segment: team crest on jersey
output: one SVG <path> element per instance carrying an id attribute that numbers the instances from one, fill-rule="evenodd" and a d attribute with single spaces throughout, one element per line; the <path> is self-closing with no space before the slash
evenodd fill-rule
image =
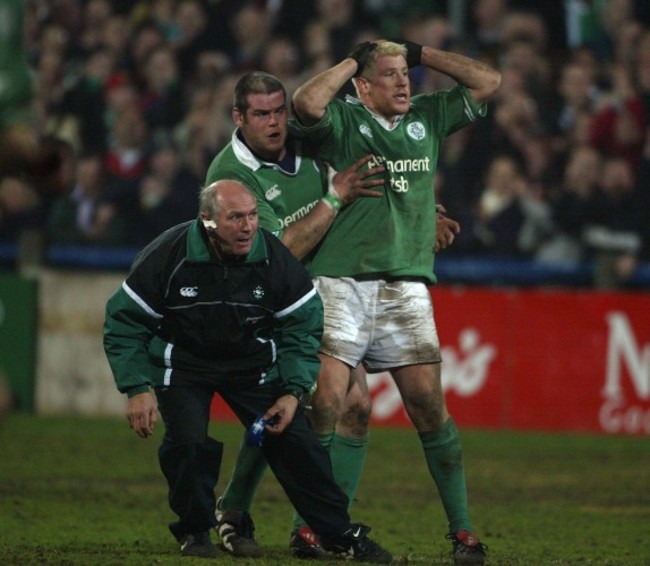
<path id="1" fill-rule="evenodd" d="M 407 132 L 409 136 L 417 141 L 424 139 L 425 135 L 425 130 L 424 125 L 420 122 L 413 122 L 407 125 Z"/>
<path id="2" fill-rule="evenodd" d="M 270 201 L 280 196 L 281 192 L 277 184 L 270 188 L 265 192 L 265 196 L 268 201 Z"/>
<path id="3" fill-rule="evenodd" d="M 370 128 L 367 124 L 363 123 L 364 124 L 360 124 L 359 129 L 360 133 L 365 136 L 371 138 L 373 137 L 372 132 Z"/>
<path id="4" fill-rule="evenodd" d="M 259 285 L 254 288 L 252 293 L 254 298 L 258 300 L 262 299 L 264 296 L 264 289 Z"/>

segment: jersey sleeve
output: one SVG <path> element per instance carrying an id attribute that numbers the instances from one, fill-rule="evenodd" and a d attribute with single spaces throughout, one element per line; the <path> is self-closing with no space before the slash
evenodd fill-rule
<path id="1" fill-rule="evenodd" d="M 162 311 L 164 296 L 164 258 L 166 251 L 156 246 L 154 241 L 137 256 L 126 279 L 109 299 L 106 306 L 103 333 L 104 349 L 116 383 L 118 390 L 131 396 L 149 389 L 152 382 L 150 375 L 150 364 L 147 347 L 163 317 Z"/>
<path id="2" fill-rule="evenodd" d="M 319 121 L 312 125 L 308 126 L 302 124 L 296 120 L 291 121 L 290 126 L 291 131 L 298 137 L 309 141 L 309 143 L 318 148 L 319 157 L 323 159 L 324 155 L 323 150 L 325 145 L 336 145 L 336 133 L 342 131 L 341 126 L 341 113 L 344 109 L 344 103 L 338 99 L 333 99 L 327 107 L 323 116 Z"/>
<path id="3" fill-rule="evenodd" d="M 323 331 L 323 304 L 305 268 L 280 242 L 276 241 L 272 246 L 272 262 L 273 284 L 276 307 L 274 316 L 276 321 L 277 352 L 278 368 L 285 390 L 297 390 L 310 391 L 316 381 L 320 365 L 318 354 Z"/>
<path id="4" fill-rule="evenodd" d="M 429 122 L 433 131 L 437 132 L 440 137 L 447 136 L 481 118 L 487 114 L 487 103 L 479 105 L 475 102 L 464 85 L 456 85 L 452 89 L 414 96 L 412 100 L 412 108 L 416 111 L 424 114 L 429 117 Z"/>

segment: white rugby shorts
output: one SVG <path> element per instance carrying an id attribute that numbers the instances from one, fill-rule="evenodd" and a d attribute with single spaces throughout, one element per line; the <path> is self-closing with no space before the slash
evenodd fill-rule
<path id="1" fill-rule="evenodd" d="M 440 345 L 434 319 L 432 302 L 427 285 L 423 282 L 406 280 L 359 280 L 348 277 L 334 278 L 318 276 L 313 281 L 322 299 L 324 306 L 324 332 L 320 351 L 355 367 L 362 361 L 368 372 L 377 372 L 407 365 L 441 362 Z"/>

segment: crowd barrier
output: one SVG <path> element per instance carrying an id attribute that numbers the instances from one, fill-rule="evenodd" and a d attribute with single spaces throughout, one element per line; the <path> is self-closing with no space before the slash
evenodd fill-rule
<path id="1" fill-rule="evenodd" d="M 646 291 L 624 292 L 600 292 L 582 288 L 552 287 L 451 285 L 444 282 L 431 289 L 443 355 L 442 374 L 449 407 L 461 426 L 559 431 L 580 431 L 613 434 L 650 434 L 650 293 Z M 105 301 L 124 278 L 125 268 L 109 270 L 66 268 L 41 268 L 19 285 L 13 280 L 0 291 L 0 368 L 14 383 L 19 382 L 23 408 L 30 409 L 31 392 L 25 389 L 34 379 L 34 410 L 45 413 L 72 412 L 91 414 L 123 414 L 126 400 L 116 392 L 102 348 L 102 326 Z M 392 380 L 385 373 L 368 376 L 374 402 L 373 423 L 382 425 L 405 426 L 410 424 Z M 212 411 L 215 418 L 228 418 L 228 412 L 216 401 Z M 35 338 L 21 337 L 21 324 L 29 331 L 36 324 Z M 439 261 L 440 274 L 446 262 Z"/>
<path id="2" fill-rule="evenodd" d="M 584 432 L 631 435 L 650 435 L 650 294 L 601 293 L 572 290 L 497 290 L 439 286 L 431 289 L 443 358 L 442 371 L 443 385 L 451 413 L 460 426 L 502 429 Z M 387 373 L 368 375 L 373 404 L 372 423 L 381 425 L 409 426 L 410 422 L 402 404 L 397 388 Z M 214 418 L 233 418 L 228 410 L 218 398 L 213 407 Z"/>
<path id="3" fill-rule="evenodd" d="M 459 256 L 442 253 L 436 257 L 435 271 L 442 284 L 498 285 L 531 286 L 554 285 L 576 288 L 589 288 L 593 287 L 598 267 L 596 261 L 546 263 L 528 259 L 466 256 Z M 55 267 L 102 271 L 120 271 L 128 269 L 139 248 L 131 247 L 105 247 L 62 245 L 54 245 L 47 248 L 42 259 L 47 265 Z M 626 286 L 633 290 L 650 290 L 650 262 L 642 262 L 638 267 Z M 17 264 L 19 252 L 17 244 L 0 244 L 0 265 L 11 266 Z"/>

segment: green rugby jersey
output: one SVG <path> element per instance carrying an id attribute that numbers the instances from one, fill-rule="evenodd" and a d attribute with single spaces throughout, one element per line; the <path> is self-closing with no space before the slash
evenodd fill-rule
<path id="1" fill-rule="evenodd" d="M 235 131 L 230 142 L 213 160 L 208 170 L 206 178 L 207 184 L 223 179 L 237 179 L 253 192 L 258 202 L 259 225 L 280 238 L 285 228 L 297 220 L 307 215 L 327 192 L 327 178 L 325 167 L 313 159 L 314 151 L 308 142 L 293 140 L 287 142 L 295 144 L 295 163 L 294 172 L 285 171 L 278 164 L 260 161 L 238 137 Z"/>
<path id="2" fill-rule="evenodd" d="M 363 198 L 342 209 L 314 256 L 310 268 L 310 274 L 336 277 L 378 274 L 399 277 L 424 277 L 432 282 L 436 281 L 433 271 L 435 236 L 435 211 L 434 178 L 441 144 L 448 135 L 486 114 L 486 105 L 478 106 L 463 86 L 458 85 L 452 89 L 413 97 L 410 108 L 393 129 L 389 129 L 385 120 L 373 114 L 357 99 L 348 96 L 345 102 L 337 99 L 330 103 L 323 118 L 312 127 L 298 126 L 300 132 L 319 145 L 319 157 L 340 171 L 367 154 L 373 154 L 376 159 L 367 164 L 369 168 L 381 163 L 386 167 L 383 198 Z"/>

